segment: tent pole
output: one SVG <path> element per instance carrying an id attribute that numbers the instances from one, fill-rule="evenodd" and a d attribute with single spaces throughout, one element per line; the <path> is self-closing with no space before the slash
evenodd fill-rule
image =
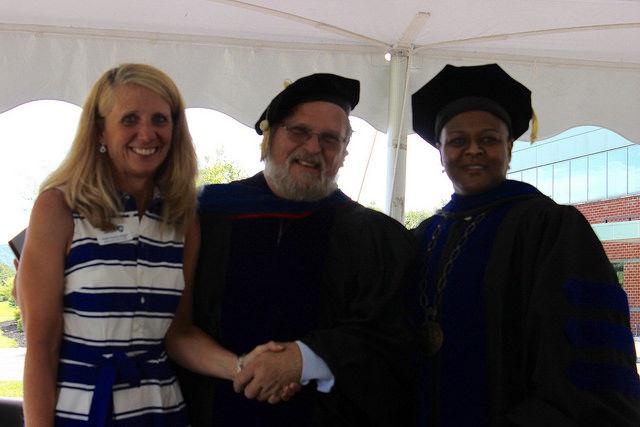
<path id="1" fill-rule="evenodd" d="M 410 50 L 398 48 L 391 50 L 389 89 L 387 144 L 387 173 L 385 211 L 392 217 L 401 222 L 403 221 L 404 213 L 406 170 L 407 134 L 405 115 L 407 98 L 407 88 Z"/>

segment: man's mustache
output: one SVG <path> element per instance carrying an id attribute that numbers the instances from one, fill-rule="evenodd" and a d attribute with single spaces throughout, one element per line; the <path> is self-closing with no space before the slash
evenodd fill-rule
<path id="1" fill-rule="evenodd" d="M 290 167 L 294 162 L 298 161 L 302 161 L 313 165 L 319 168 L 321 172 L 325 172 L 325 163 L 323 157 L 319 154 L 310 154 L 305 152 L 303 148 L 300 148 L 290 155 L 287 161 L 287 165 Z"/>

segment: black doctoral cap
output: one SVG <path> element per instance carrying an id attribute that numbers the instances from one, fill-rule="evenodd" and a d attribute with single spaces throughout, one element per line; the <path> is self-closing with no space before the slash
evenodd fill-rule
<path id="1" fill-rule="evenodd" d="M 447 121 L 462 112 L 474 110 L 486 111 L 495 115 L 506 123 L 512 138 L 517 139 L 527 130 L 533 114 L 530 90 L 510 76 L 498 64 L 486 64 L 488 65 L 458 67 L 447 64 L 439 73 L 412 96 L 413 130 L 434 147 L 438 141 L 440 132 Z M 532 140 L 536 137 L 532 131 Z"/>
<path id="2" fill-rule="evenodd" d="M 328 73 L 318 73 L 303 77 L 290 84 L 273 99 L 254 126 L 257 133 L 262 136 L 263 132 L 260 126 L 261 122 L 266 119 L 269 126 L 280 122 L 288 116 L 294 107 L 302 103 L 314 101 L 326 101 L 336 104 L 349 114 L 359 101 L 360 82 L 356 80 Z"/>

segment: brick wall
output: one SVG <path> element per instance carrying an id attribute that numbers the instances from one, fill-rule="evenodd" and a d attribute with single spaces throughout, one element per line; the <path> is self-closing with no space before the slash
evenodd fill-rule
<path id="1" fill-rule="evenodd" d="M 603 242 L 604 249 L 608 256 L 611 261 L 638 260 L 640 259 L 640 243 L 614 242 Z"/>
<path id="2" fill-rule="evenodd" d="M 587 219 L 591 223 L 617 222 L 631 220 L 640 220 L 640 195 L 577 205 L 576 206 Z M 624 287 L 628 297 L 630 307 L 640 308 L 640 262 L 626 262 L 624 266 Z M 640 243 L 618 242 L 602 242 L 610 261 L 640 261 Z M 634 333 L 640 333 L 640 312 L 631 312 L 631 323 Z"/>
<path id="3" fill-rule="evenodd" d="M 610 200 L 575 205 L 587 219 L 591 223 L 595 223 L 614 222 L 628 220 L 620 217 L 632 216 L 634 221 L 640 219 L 640 195 L 633 196 Z"/>

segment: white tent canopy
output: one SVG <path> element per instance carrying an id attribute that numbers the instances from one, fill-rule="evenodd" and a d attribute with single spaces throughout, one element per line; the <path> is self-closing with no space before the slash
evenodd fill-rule
<path id="1" fill-rule="evenodd" d="M 170 1 L 148 0 L 55 0 L 25 0 L 0 2 L 0 112 L 35 99 L 58 99 L 80 104 L 92 82 L 107 68 L 124 61 L 144 61 L 160 66 L 177 80 L 189 106 L 213 108 L 230 115 L 250 126 L 285 78 L 293 79 L 321 69 L 359 78 L 363 82 L 362 103 L 355 113 L 380 130 L 386 130 L 389 65 L 383 58 L 384 52 L 400 43 L 408 25 L 419 11 L 427 13 L 423 28 L 407 41 L 407 47 L 415 46 L 411 62 L 410 93 L 417 89 L 447 63 L 472 64 L 496 61 L 533 90 L 543 138 L 575 125 L 586 124 L 605 126 L 632 140 L 640 141 L 639 109 L 640 105 L 640 2 L 636 0 L 546 1 L 498 0 L 440 0 L 426 1 L 338 0 L 307 1 L 289 0 L 249 2 L 266 9 L 250 8 L 248 2 L 193 0 Z"/>
<path id="2" fill-rule="evenodd" d="M 106 69 L 122 62 L 147 62 L 167 71 L 178 83 L 189 107 L 205 107 L 224 112 L 250 127 L 285 79 L 294 79 L 313 72 L 326 71 L 361 79 L 362 86 L 361 103 L 353 113 L 382 131 L 391 130 L 401 147 L 411 115 L 408 105 L 403 109 L 402 94 L 414 92 L 447 63 L 463 65 L 497 62 L 534 92 L 534 109 L 540 120 L 539 137 L 544 138 L 576 125 L 596 125 L 606 127 L 635 142 L 640 142 L 640 0 L 430 0 L 349 0 L 253 0 L 244 2 L 228 0 L 55 0 L 22 0 L 0 2 L 0 112 L 35 99 L 56 99 L 81 104 L 91 84 Z M 394 54 L 390 64 L 383 56 L 389 50 Z M 397 126 L 402 115 L 405 126 Z"/>

